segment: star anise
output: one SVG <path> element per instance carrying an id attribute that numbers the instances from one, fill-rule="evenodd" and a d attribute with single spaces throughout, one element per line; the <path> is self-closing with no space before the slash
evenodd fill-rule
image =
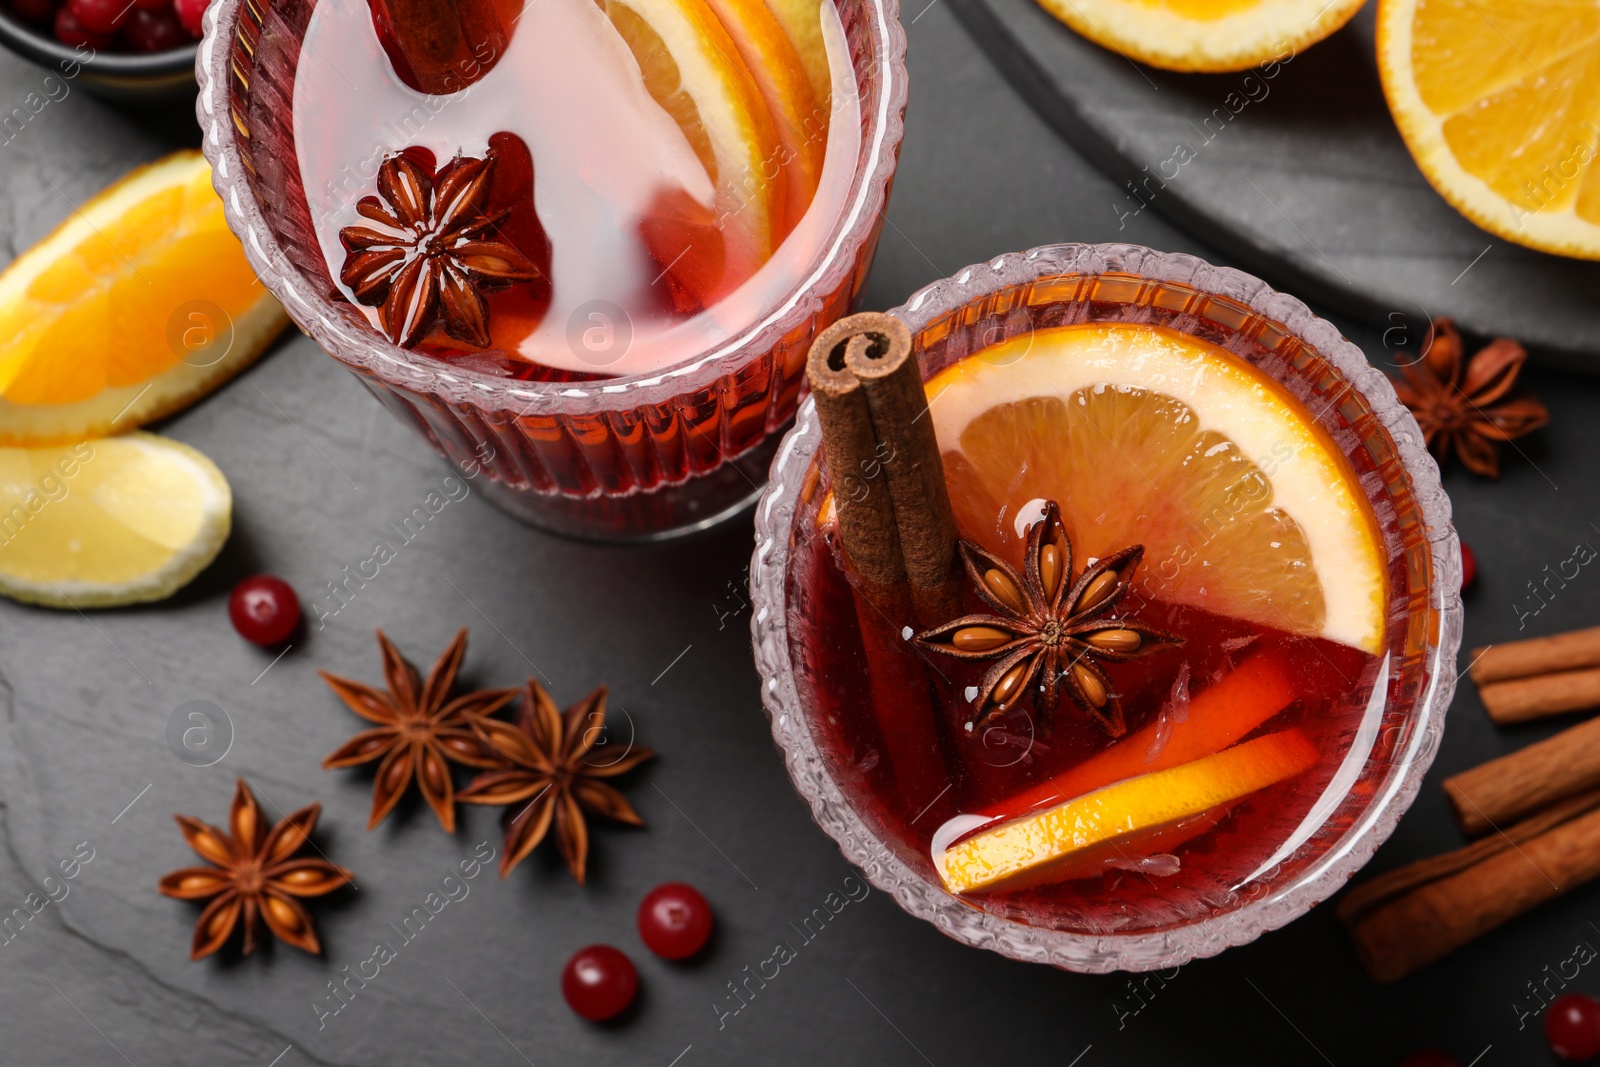
<path id="1" fill-rule="evenodd" d="M 158 891 L 170 897 L 191 901 L 210 900 L 197 921 L 190 958 L 198 960 L 223 948 L 238 927 L 243 927 L 243 955 L 256 950 L 258 919 L 281 940 L 314 955 L 322 951 L 310 918 L 300 899 L 325 895 L 355 880 L 351 872 L 324 859 L 295 856 L 307 844 L 320 813 L 320 804 L 314 803 L 296 811 L 269 829 L 253 794 L 243 779 L 238 779 L 230 810 L 230 833 L 183 814 L 174 816 L 191 848 L 211 866 L 184 868 L 161 878 Z"/>
<path id="2" fill-rule="evenodd" d="M 1499 475 L 1498 443 L 1522 437 L 1548 423 L 1548 409 L 1528 391 L 1514 389 L 1526 358 L 1526 350 L 1515 341 L 1498 337 L 1466 361 L 1460 335 L 1449 318 L 1434 319 L 1418 362 L 1401 368 L 1402 377 L 1394 381 L 1398 396 L 1419 422 L 1426 443 L 1443 466 L 1452 450 L 1470 470 L 1491 479 Z"/>
<path id="3" fill-rule="evenodd" d="M 482 349 L 490 344 L 485 293 L 540 277 L 538 268 L 512 244 L 485 236 L 508 218 L 509 210 L 488 215 L 487 204 L 496 154 L 491 150 L 482 158 L 458 156 L 433 176 L 405 153 L 389 156 L 378 169 L 377 195 L 360 199 L 356 210 L 379 227 L 349 226 L 339 232 L 347 254 L 340 278 L 362 304 L 379 307 L 384 331 L 392 342 L 403 347 L 414 347 L 439 320 L 448 335 Z"/>
<path id="4" fill-rule="evenodd" d="M 358 734 L 323 760 L 324 769 L 345 768 L 378 761 L 369 831 L 391 811 L 414 779 L 447 833 L 455 831 L 454 792 L 449 761 L 480 768 L 499 766 L 499 759 L 474 730 L 476 723 L 510 703 L 518 693 L 515 688 L 476 691 L 448 700 L 466 650 L 467 630 L 463 628 L 438 660 L 423 684 L 415 668 L 403 657 L 380 629 L 376 635 L 382 651 L 387 692 L 319 670 L 319 674 L 353 712 L 379 725 Z"/>
<path id="5" fill-rule="evenodd" d="M 482 718 L 473 726 L 504 759 L 502 768 L 481 773 L 458 795 L 461 802 L 492 805 L 512 805 L 504 812 L 505 840 L 500 872 L 504 877 L 544 839 L 553 823 L 561 853 L 578 884 L 584 884 L 588 846 L 585 811 L 639 827 L 644 823 L 621 793 L 603 780 L 624 774 L 655 756 L 651 749 L 630 745 L 616 758 L 595 759 L 595 750 L 604 744 L 607 690 L 603 685 L 562 714 L 544 688 L 530 677 L 513 724 Z"/>
<path id="6" fill-rule="evenodd" d="M 1143 555 L 1143 546 L 1135 545 L 1093 562 L 1072 581 L 1072 549 L 1056 502 L 1048 501 L 1042 519 L 1029 529 L 1025 547 L 1025 574 L 1020 577 L 1008 563 L 969 541 L 959 544 L 965 568 L 977 594 L 996 614 L 971 614 L 916 635 L 917 642 L 929 650 L 968 660 L 996 659 L 977 687 L 975 720 L 981 725 L 1011 710 L 1030 689 L 1036 691 L 1035 706 L 1046 717 L 1054 711 L 1063 687 L 1076 705 L 1114 739 L 1126 732 L 1121 702 L 1099 661 L 1122 662 L 1184 639 L 1132 619 L 1107 615 L 1125 597 Z"/>

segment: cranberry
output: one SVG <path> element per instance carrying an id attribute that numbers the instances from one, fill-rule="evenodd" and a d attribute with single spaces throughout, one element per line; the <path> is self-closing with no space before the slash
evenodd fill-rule
<path id="1" fill-rule="evenodd" d="M 36 23 L 44 23 L 53 20 L 56 14 L 56 4 L 48 0 L 10 0 L 9 6 L 12 11 L 25 20 Z"/>
<path id="2" fill-rule="evenodd" d="M 230 597 L 228 609 L 231 622 L 240 636 L 255 644 L 270 647 L 283 643 L 293 634 L 301 619 L 301 606 L 294 591 L 284 580 L 268 575 L 259 575 L 244 580 L 235 587 Z"/>
<path id="3" fill-rule="evenodd" d="M 637 920 L 640 935 L 647 947 L 657 955 L 670 960 L 682 960 L 694 955 L 705 945 L 712 931 L 713 918 L 710 906 L 702 894 L 693 887 L 683 883 L 666 883 L 655 888 L 642 901 L 638 911 Z"/>
<path id="4" fill-rule="evenodd" d="M 1462 574 L 1461 588 L 1463 592 L 1471 587 L 1477 574 L 1477 564 L 1475 554 L 1468 544 L 1461 542 Z"/>
<path id="5" fill-rule="evenodd" d="M 1400 1062 L 1399 1067 L 1460 1067 L 1459 1061 L 1448 1053 L 1435 1049 L 1425 1049 L 1413 1053 L 1407 1056 Z"/>
<path id="6" fill-rule="evenodd" d="M 137 9 L 147 11 L 156 11 L 169 10 L 172 6 L 172 0 L 133 0 L 133 6 Z"/>
<path id="7" fill-rule="evenodd" d="M 133 51 L 141 53 L 156 53 L 175 49 L 190 45 L 192 41 L 171 10 L 154 11 L 141 8 L 134 10 L 124 30 L 124 36 Z"/>
<path id="8" fill-rule="evenodd" d="M 1586 994 L 1570 993 L 1556 998 L 1547 1008 L 1544 1021 L 1546 1037 L 1552 1051 L 1558 1058 L 1569 1060 L 1588 1060 L 1600 1054 L 1600 1001 Z"/>
<path id="9" fill-rule="evenodd" d="M 82 25 L 73 13 L 70 6 L 64 6 L 56 12 L 53 30 L 56 37 L 62 43 L 71 47 L 86 47 L 98 51 L 108 49 L 114 41 L 113 35 L 92 32 Z"/>
<path id="10" fill-rule="evenodd" d="M 179 20 L 183 26 L 193 38 L 197 39 L 203 36 L 202 18 L 209 5 L 210 0 L 173 0 L 173 8 Z"/>
<path id="11" fill-rule="evenodd" d="M 80 24 L 91 33 L 112 35 L 127 21 L 131 6 L 127 0 L 68 0 L 67 7 Z"/>
<path id="12" fill-rule="evenodd" d="M 605 945 L 591 945 L 576 952 L 565 966 L 562 976 L 562 991 L 565 999 L 574 1012 L 587 1019 L 598 1022 L 615 1017 L 631 1004 L 637 992 L 638 976 L 634 966 L 627 956 L 615 948 Z"/>

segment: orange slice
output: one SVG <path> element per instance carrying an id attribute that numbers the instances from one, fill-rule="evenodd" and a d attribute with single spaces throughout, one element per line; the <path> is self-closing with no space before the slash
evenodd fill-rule
<path id="1" fill-rule="evenodd" d="M 257 280 L 224 217 L 222 203 L 211 186 L 209 165 L 198 152 L 181 152 L 133 172 L 91 200 L 42 241 L 16 259 L 0 277 L 0 446 L 69 442 L 136 427 L 177 410 L 209 392 L 258 357 L 288 321 L 281 307 Z"/>
<path id="2" fill-rule="evenodd" d="M 1164 328 L 1123 324 L 1080 324 L 1023 334 L 956 364 L 926 384 L 958 523 L 966 536 L 1007 558 L 1018 558 L 1024 522 L 1042 499 L 1058 500 L 1076 556 L 1101 559 L 1133 543 L 1146 546 L 1136 583 L 1140 594 L 1299 634 L 1326 638 L 1376 654 L 1383 648 L 1386 593 L 1385 558 L 1375 519 L 1351 466 L 1301 403 L 1251 365 L 1212 344 Z"/>
<path id="3" fill-rule="evenodd" d="M 753 274 L 770 256 L 780 238 L 785 214 L 785 188 L 777 162 L 782 154 L 777 130 L 760 88 L 726 29 L 704 0 L 604 0 L 605 12 L 633 53 L 650 94 L 676 121 L 712 179 L 715 190 L 714 216 L 718 217 L 723 244 L 723 278 L 718 293 L 726 293 Z"/>
<path id="4" fill-rule="evenodd" d="M 1213 825 L 1205 817 L 1243 797 L 1308 770 L 1318 761 L 1318 751 L 1298 729 L 1292 728 L 1239 744 L 1218 754 L 1127 780 L 961 840 L 933 857 L 946 888 L 953 893 L 1010 890 L 1097 872 L 1120 852 L 1130 859 L 1169 847 Z"/>
<path id="5" fill-rule="evenodd" d="M 1121 780 L 1183 764 L 1224 750 L 1283 710 L 1297 695 L 1286 663 L 1276 654 L 1257 653 L 1194 695 L 1182 721 L 1152 724 L 1127 736 L 1049 780 L 982 811 L 985 817 L 1010 818 L 1084 794 Z"/>
<path id="6" fill-rule="evenodd" d="M 768 6 L 789 37 L 803 65 L 815 99 L 825 112 L 830 112 L 832 87 L 830 67 L 822 29 L 822 0 L 767 0 Z"/>
<path id="7" fill-rule="evenodd" d="M 828 129 L 827 114 L 819 109 L 810 81 L 794 45 L 764 0 L 707 0 L 733 40 L 759 88 L 774 122 L 780 143 L 778 155 L 767 164 L 781 166 L 785 191 L 786 219 L 781 229 L 785 235 L 802 218 L 814 195 L 820 179 Z"/>
<path id="8" fill-rule="evenodd" d="M 1547 252 L 1590 259 L 1600 258 L 1600 169 L 1592 164 L 1600 147 L 1600 5 L 1561 0 L 1381 0 L 1378 13 L 1378 62 L 1385 94 L 1398 127 L 1419 168 L 1441 195 L 1477 225 L 1507 240 Z"/>
<path id="9" fill-rule="evenodd" d="M 1365 0 L 1039 0 L 1043 8 L 1079 33 L 1106 48 L 1157 67 L 1184 72 L 1229 72 L 1292 59 L 1296 53 L 1337 31 L 1359 10 Z"/>

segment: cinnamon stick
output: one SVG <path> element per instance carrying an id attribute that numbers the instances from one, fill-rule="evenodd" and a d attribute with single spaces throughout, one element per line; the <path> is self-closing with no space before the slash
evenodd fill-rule
<path id="1" fill-rule="evenodd" d="M 898 319 L 877 312 L 842 318 L 820 334 L 809 351 L 807 372 L 818 410 L 844 550 L 871 593 L 906 584 L 917 620 L 926 626 L 945 621 L 959 610 L 955 528 L 939 451 L 908 329 Z"/>
<path id="2" fill-rule="evenodd" d="M 869 334 L 856 334 L 846 348 L 845 366 L 862 383 L 877 436 L 890 452 L 883 460 L 903 558 L 917 617 L 925 626 L 937 625 L 954 617 L 960 609 L 956 530 L 936 434 L 908 328 L 898 319 L 884 315 L 852 317 Z M 870 345 L 857 341 L 864 336 L 871 338 Z"/>
<path id="3" fill-rule="evenodd" d="M 1547 806 L 1600 785 L 1600 717 L 1446 779 L 1443 786 L 1459 826 L 1468 836 L 1477 837 L 1497 827 L 1504 827 Z"/>
<path id="4" fill-rule="evenodd" d="M 1348 893 L 1336 910 L 1351 933 L 1364 966 L 1376 981 L 1390 983 L 1440 958 L 1533 907 L 1600 875 L 1600 790 L 1592 790 L 1566 800 L 1499 834 L 1450 853 L 1420 861 L 1372 880 Z"/>
<path id="5" fill-rule="evenodd" d="M 1563 671 L 1482 684 L 1478 694 L 1490 716 L 1498 724 L 1510 724 L 1600 706 L 1600 668 Z"/>
<path id="6" fill-rule="evenodd" d="M 1474 650 L 1470 673 L 1473 680 L 1478 685 L 1556 672 L 1600 667 L 1600 626 L 1566 633 L 1488 646 Z"/>

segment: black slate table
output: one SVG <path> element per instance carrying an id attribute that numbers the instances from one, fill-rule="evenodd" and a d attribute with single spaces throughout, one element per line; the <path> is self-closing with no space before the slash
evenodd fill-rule
<path id="1" fill-rule="evenodd" d="M 1570 987 L 1600 993 L 1600 969 L 1570 964 L 1578 945 L 1600 946 L 1600 887 L 1579 890 L 1388 990 L 1368 981 L 1327 905 L 1262 940 L 1131 990 L 1129 977 L 1069 975 L 957 946 L 876 891 L 849 904 L 735 1015 L 726 995 L 832 893 L 860 884 L 791 789 L 769 738 L 750 658 L 743 582 L 752 539 L 746 518 L 692 541 L 645 549 L 597 548 L 547 536 L 514 523 L 473 492 L 449 504 L 353 597 L 277 660 L 240 642 L 225 622 L 226 591 L 247 573 L 277 572 L 329 612 L 328 590 L 449 472 L 308 339 L 292 333 L 263 361 L 209 400 L 157 429 L 205 450 L 236 490 L 235 531 L 221 558 L 187 590 L 161 606 L 77 615 L 0 603 L 0 912 L 9 916 L 82 841 L 94 850 L 60 899 L 10 926 L 0 945 L 0 1063 L 177 1065 L 740 1064 L 1388 1064 L 1420 1045 L 1440 1045 L 1477 1067 L 1547 1062 L 1530 991 L 1564 970 Z M 627 786 L 649 828 L 596 831 L 589 887 L 580 889 L 545 849 L 503 881 L 484 871 L 407 941 L 398 928 L 482 843 L 500 847 L 493 811 L 467 808 L 452 838 L 415 802 L 368 834 L 369 778 L 320 770 L 318 761 L 359 727 L 313 672 L 378 679 L 378 625 L 425 669 L 459 626 L 471 626 L 467 681 L 506 685 L 538 672 L 564 703 L 609 683 L 616 718 L 662 755 Z M 1129 240 L 1221 258 L 1148 211 L 1119 228 L 1105 208 L 1115 189 L 1033 116 L 936 1 L 907 11 L 913 98 L 899 180 L 864 306 L 891 307 L 918 286 L 994 254 L 1056 240 Z M 1585 570 L 1534 615 L 1525 585 L 1600 536 L 1600 382 L 1541 370 L 1528 376 L 1551 407 L 1551 428 L 1510 451 L 1498 484 L 1452 470 L 1445 481 L 1482 573 L 1466 607 L 1469 644 L 1593 624 L 1600 575 Z M 321 848 L 357 873 L 359 886 L 316 908 L 325 958 L 277 946 L 247 959 L 187 960 L 195 908 L 156 895 L 157 877 L 192 860 L 170 818 L 177 811 L 221 822 L 236 775 L 248 777 L 274 812 L 322 801 Z M 197 136 L 186 117 L 120 113 L 74 89 L 0 146 L 0 238 L 13 256 L 113 177 Z M 1381 870 L 1458 845 L 1438 779 L 1557 729 L 1493 729 L 1471 691 L 1458 695 L 1440 757 L 1417 803 L 1368 870 Z M 646 889 L 669 878 L 694 882 L 712 899 L 721 925 L 709 953 L 690 965 L 666 965 L 641 948 L 632 915 Z M 561 1003 L 558 971 L 572 950 L 596 940 L 619 944 L 639 964 L 642 1001 L 618 1026 L 592 1027 Z M 190 767 L 168 745 L 169 722 L 192 700 L 222 708 L 232 725 L 232 746 L 215 766 Z M 401 947 L 335 1016 L 327 990 L 383 941 Z M 0 56 L 0 102 L 24 99 L 44 72 Z M 1340 323 L 1381 364 L 1398 338 Z"/>

